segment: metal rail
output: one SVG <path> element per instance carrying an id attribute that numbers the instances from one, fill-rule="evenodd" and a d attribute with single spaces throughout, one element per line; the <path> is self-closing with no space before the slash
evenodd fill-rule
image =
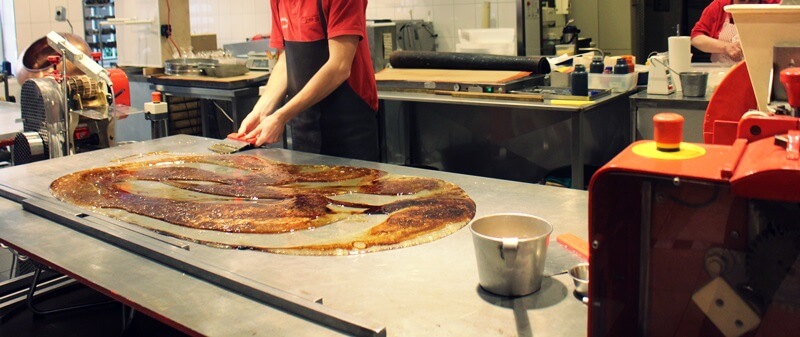
<path id="1" fill-rule="evenodd" d="M 211 265 L 185 254 L 187 250 L 163 240 L 147 236 L 135 235 L 129 231 L 124 231 L 95 215 L 86 214 L 72 206 L 61 203 L 56 203 L 37 197 L 32 197 L 22 201 L 23 209 L 30 212 L 78 231 L 87 234 L 176 269 L 221 287 L 291 313 L 330 328 L 355 336 L 386 336 L 386 330 L 383 326 L 324 306 L 321 299 L 293 293 L 263 284 Z"/>

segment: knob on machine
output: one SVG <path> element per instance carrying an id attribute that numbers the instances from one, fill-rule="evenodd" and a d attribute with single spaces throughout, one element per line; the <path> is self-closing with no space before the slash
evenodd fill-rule
<path id="1" fill-rule="evenodd" d="M 657 149 L 663 152 L 674 152 L 680 150 L 680 144 L 682 140 L 684 119 L 681 115 L 674 113 L 669 112 L 665 113 L 659 113 L 653 117 L 654 127 L 654 137 Z"/>
<path id="2" fill-rule="evenodd" d="M 696 144 L 682 142 L 684 118 L 679 114 L 670 112 L 658 113 L 653 117 L 654 125 L 654 141 L 647 141 L 641 142 L 633 147 L 632 150 L 635 154 L 648 158 L 664 160 L 685 160 L 699 157 L 705 155 L 706 151 L 703 147 Z"/>
<path id="3" fill-rule="evenodd" d="M 793 67 L 782 70 L 780 73 L 780 79 L 786 91 L 789 104 L 793 110 L 792 114 L 794 117 L 798 117 L 798 109 L 800 109 L 800 67 Z"/>

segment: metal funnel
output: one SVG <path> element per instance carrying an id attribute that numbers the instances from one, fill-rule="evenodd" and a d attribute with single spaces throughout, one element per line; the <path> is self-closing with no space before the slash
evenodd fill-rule
<path id="1" fill-rule="evenodd" d="M 773 63 L 773 48 L 776 44 L 795 43 L 800 44 L 800 20 L 800 6 L 792 5 L 764 5 L 733 5 L 725 6 L 725 11 L 731 13 L 736 24 L 751 81 L 760 111 L 768 111 L 767 106 L 770 96 L 771 75 Z"/>

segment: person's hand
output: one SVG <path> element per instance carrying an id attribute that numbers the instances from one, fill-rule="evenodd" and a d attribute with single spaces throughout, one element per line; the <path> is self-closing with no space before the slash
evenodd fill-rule
<path id="1" fill-rule="evenodd" d="M 282 135 L 284 131 L 286 122 L 279 117 L 279 114 L 274 113 L 263 118 L 246 134 L 245 138 L 251 139 L 252 138 L 256 138 L 254 146 L 260 146 L 266 143 L 268 144 L 275 143 L 282 140 Z M 250 117 L 254 113 L 251 113 L 243 122 L 240 131 L 246 126 Z M 255 114 L 257 119 L 260 114 Z"/>
<path id="2" fill-rule="evenodd" d="M 243 137 L 258 126 L 262 119 L 260 111 L 253 110 L 248 114 L 242 122 L 240 127 L 237 133 L 237 137 Z"/>
<path id="3" fill-rule="evenodd" d="M 742 48 L 741 49 L 741 45 L 738 41 L 736 42 L 728 43 L 725 47 L 725 52 L 732 60 L 736 61 L 740 61 L 743 57 Z"/>

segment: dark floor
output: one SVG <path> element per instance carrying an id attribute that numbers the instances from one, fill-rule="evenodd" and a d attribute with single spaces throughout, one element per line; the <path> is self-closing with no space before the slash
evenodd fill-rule
<path id="1" fill-rule="evenodd" d="M 0 337 L 95 337 L 108 337 L 119 336 L 124 337 L 147 336 L 184 336 L 186 335 L 170 327 L 139 312 L 135 313 L 127 328 L 123 330 L 123 313 L 121 304 L 116 302 L 88 308 L 60 313 L 44 315 L 37 315 L 30 311 L 24 303 L 7 312 L 4 316 L 0 316 Z M 74 284 L 36 299 L 35 304 L 39 310 L 48 310 L 61 307 L 109 301 L 109 298 L 81 284 Z M 7 249 L 0 249 L 0 281 L 8 279 L 12 255 Z"/>

